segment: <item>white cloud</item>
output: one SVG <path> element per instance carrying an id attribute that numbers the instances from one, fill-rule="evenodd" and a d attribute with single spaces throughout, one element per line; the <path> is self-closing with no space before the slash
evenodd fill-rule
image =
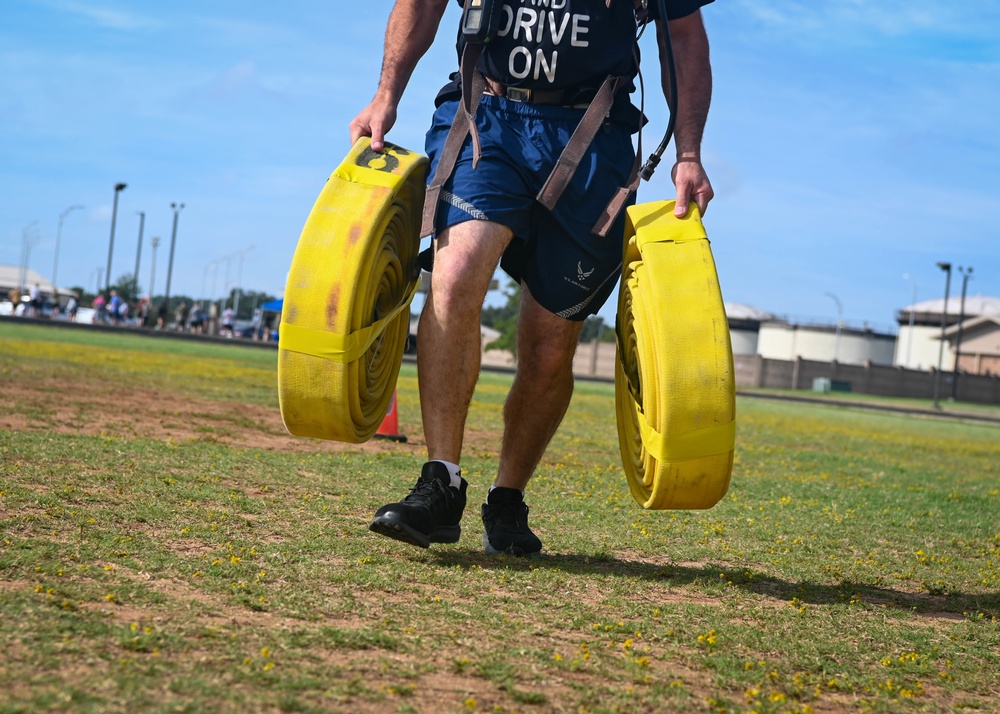
<path id="1" fill-rule="evenodd" d="M 127 12 L 107 7 L 101 7 L 91 3 L 76 2 L 75 0 L 48 0 L 45 4 L 56 10 L 76 15 L 101 27 L 116 30 L 130 31 L 140 29 L 149 29 L 158 27 L 162 24 L 158 20 L 132 12 Z"/>

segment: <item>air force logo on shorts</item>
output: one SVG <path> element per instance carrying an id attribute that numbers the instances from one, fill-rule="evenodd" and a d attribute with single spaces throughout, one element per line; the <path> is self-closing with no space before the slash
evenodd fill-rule
<path id="1" fill-rule="evenodd" d="M 593 268 L 585 272 L 582 266 L 582 261 L 578 261 L 577 268 L 577 279 L 575 280 L 569 276 L 564 276 L 564 280 L 583 290 L 590 292 L 592 288 L 583 283 L 593 274 L 595 269 Z"/>

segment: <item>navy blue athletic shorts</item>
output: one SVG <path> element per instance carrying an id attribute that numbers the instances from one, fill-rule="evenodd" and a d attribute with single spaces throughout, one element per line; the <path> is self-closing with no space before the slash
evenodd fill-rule
<path id="1" fill-rule="evenodd" d="M 635 157 L 629 127 L 608 122 L 598 132 L 570 183 L 551 213 L 534 200 L 585 111 L 579 108 L 521 103 L 486 94 L 475 114 L 483 152 L 475 171 L 472 167 L 471 137 L 467 137 L 453 174 L 443 188 L 434 226 L 437 232 L 468 220 L 487 220 L 509 227 L 515 237 L 501 259 L 501 268 L 516 281 L 523 281 L 537 302 L 550 312 L 570 320 L 582 320 L 598 311 L 615 287 L 620 274 L 625 215 L 623 210 L 605 238 L 595 236 L 590 232 L 615 192 L 627 182 Z M 426 151 L 431 161 L 429 177 L 433 174 L 460 102 L 444 102 L 436 111 L 426 138 Z"/>

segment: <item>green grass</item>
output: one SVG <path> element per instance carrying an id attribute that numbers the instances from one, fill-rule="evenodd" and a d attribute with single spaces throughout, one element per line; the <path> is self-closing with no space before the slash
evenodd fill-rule
<path id="1" fill-rule="evenodd" d="M 580 382 L 566 421 L 528 491 L 533 526 L 546 545 L 544 557 L 527 560 L 485 556 L 476 512 L 494 472 L 506 375 L 483 374 L 468 424 L 476 445 L 462 464 L 472 485 L 461 542 L 424 551 L 374 536 L 365 528 L 375 508 L 406 493 L 424 457 L 413 447 L 362 446 L 339 449 L 317 441 L 315 451 L 228 448 L 210 435 L 174 443 L 157 434 L 84 436 L 35 427 L 0 432 L 0 712 L 74 711 L 611 712 L 679 711 L 784 712 L 1000 711 L 1000 427 L 834 407 L 739 399 L 737 458 L 730 492 L 714 509 L 698 512 L 646 512 L 633 503 L 619 463 L 611 385 Z M 0 392 L 30 379 L 42 391 L 51 374 L 72 375 L 80 390 L 95 390 L 111 379 L 229 402 L 277 407 L 272 351 L 0 324 Z M 415 372 L 404 366 L 398 394 L 403 423 L 418 422 Z"/>

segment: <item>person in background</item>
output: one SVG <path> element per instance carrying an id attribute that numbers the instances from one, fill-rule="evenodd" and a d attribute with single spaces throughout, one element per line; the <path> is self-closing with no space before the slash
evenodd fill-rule
<path id="1" fill-rule="evenodd" d="M 202 309 L 200 302 L 195 302 L 192 307 L 190 315 L 190 327 L 192 333 L 201 334 L 204 330 L 204 312 Z"/>
<path id="2" fill-rule="evenodd" d="M 121 299 L 115 289 L 111 289 L 110 294 L 110 299 L 107 305 L 107 316 L 110 320 L 112 324 L 118 324 L 120 317 L 120 309 Z"/>
<path id="3" fill-rule="evenodd" d="M 234 333 L 235 317 L 235 313 L 231 306 L 227 305 L 223 312 L 222 319 L 222 332 L 225 337 L 232 338 Z"/>
<path id="4" fill-rule="evenodd" d="M 42 317 L 42 310 L 44 302 L 44 297 L 41 290 L 40 285 L 37 283 L 31 287 L 29 294 L 30 299 L 29 306 L 29 317 Z"/>
<path id="5" fill-rule="evenodd" d="M 185 300 L 181 300 L 175 312 L 175 330 L 183 332 L 187 326 L 187 321 L 189 313 L 189 308 L 187 303 Z"/>
<path id="6" fill-rule="evenodd" d="M 157 313 L 155 329 L 157 330 L 161 330 L 165 329 L 169 311 L 166 299 L 161 301 L 157 309 Z"/>
<path id="7" fill-rule="evenodd" d="M 107 304 L 103 293 L 98 293 L 92 303 L 92 307 L 95 311 L 94 322 L 100 324 L 107 322 Z"/>

